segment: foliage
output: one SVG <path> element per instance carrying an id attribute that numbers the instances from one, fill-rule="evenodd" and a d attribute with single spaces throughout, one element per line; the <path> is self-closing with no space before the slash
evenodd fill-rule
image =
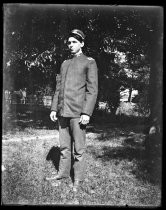
<path id="1" fill-rule="evenodd" d="M 99 69 L 99 101 L 103 100 L 108 102 L 112 112 L 118 107 L 120 96 L 120 87 L 129 88 L 131 93 L 133 88 L 142 92 L 149 87 L 149 83 L 151 67 L 151 52 L 156 50 L 152 48 L 152 40 L 161 38 L 161 30 L 157 31 L 160 27 L 161 13 L 161 8 L 153 8 L 146 9 L 134 7 L 121 7 L 111 6 L 107 9 L 106 7 L 100 8 L 91 6 L 87 7 L 81 6 L 53 6 L 55 7 L 46 6 L 24 5 L 17 4 L 15 5 L 6 5 L 4 9 L 5 13 L 5 36 L 4 65 L 4 70 L 6 77 L 9 75 L 11 79 L 10 84 L 16 89 L 25 86 L 34 91 L 41 87 L 45 88 L 49 84 L 54 91 L 56 84 L 55 76 L 59 73 L 60 65 L 64 59 L 68 57 L 69 53 L 65 44 L 68 32 L 74 28 L 78 28 L 84 31 L 86 35 L 84 53 L 95 58 Z"/>

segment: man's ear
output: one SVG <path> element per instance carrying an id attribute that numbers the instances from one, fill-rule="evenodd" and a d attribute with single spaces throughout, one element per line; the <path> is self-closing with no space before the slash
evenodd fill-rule
<path id="1" fill-rule="evenodd" d="M 81 42 L 81 47 L 84 47 L 84 42 Z"/>

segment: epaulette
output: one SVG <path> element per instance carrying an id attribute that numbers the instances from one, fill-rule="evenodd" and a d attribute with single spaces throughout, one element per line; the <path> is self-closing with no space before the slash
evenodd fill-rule
<path id="1" fill-rule="evenodd" d="M 91 57 L 86 58 L 89 60 L 95 60 Z"/>

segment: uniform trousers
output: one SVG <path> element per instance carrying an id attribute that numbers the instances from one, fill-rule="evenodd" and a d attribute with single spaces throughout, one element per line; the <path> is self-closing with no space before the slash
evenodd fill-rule
<path id="1" fill-rule="evenodd" d="M 73 168 L 74 172 L 74 179 L 82 181 L 84 179 L 85 169 L 85 159 L 86 141 L 85 143 L 86 137 L 86 131 L 85 126 L 80 125 L 79 122 L 80 118 L 74 118 L 58 117 L 59 127 L 59 134 L 60 152 L 59 173 L 60 177 L 69 177 L 71 173 L 71 169 Z M 74 160 L 73 163 L 72 165 L 72 160 Z"/>

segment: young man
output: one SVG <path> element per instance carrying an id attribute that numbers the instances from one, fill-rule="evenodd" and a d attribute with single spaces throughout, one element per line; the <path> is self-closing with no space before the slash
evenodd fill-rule
<path id="1" fill-rule="evenodd" d="M 56 121 L 58 118 L 59 126 L 59 137 L 61 156 L 60 155 L 59 171 L 57 175 L 46 179 L 48 180 L 57 180 L 68 177 L 70 176 L 71 164 L 71 157 L 73 154 L 74 160 L 74 166 L 73 164 L 74 172 L 74 191 L 76 191 L 81 181 L 83 180 L 85 171 L 85 151 L 86 147 L 85 142 L 85 126 L 89 123 L 96 101 L 98 90 L 98 73 L 97 66 L 95 60 L 86 56 L 82 52 L 82 48 L 84 45 L 84 40 L 85 36 L 83 32 L 79 30 L 75 29 L 71 31 L 68 37 L 68 46 L 70 51 L 72 55 L 72 59 L 66 60 L 61 64 L 60 74 L 57 79 L 57 84 L 56 89 L 52 103 L 50 117 L 52 121 Z"/>

